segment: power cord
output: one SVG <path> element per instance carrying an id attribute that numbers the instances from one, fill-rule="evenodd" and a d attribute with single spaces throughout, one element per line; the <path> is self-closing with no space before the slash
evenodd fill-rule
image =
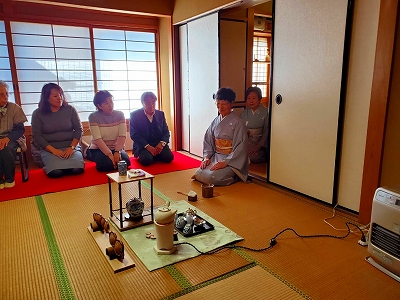
<path id="1" fill-rule="evenodd" d="M 217 248 L 208 252 L 203 252 L 196 248 L 193 244 L 187 242 L 177 243 L 173 245 L 189 245 L 193 247 L 198 253 L 207 255 L 214 254 L 222 250 L 231 249 L 243 249 L 252 251 L 259 252 L 271 249 L 273 247 L 277 244 L 277 237 L 282 234 L 286 231 L 292 231 L 297 237 L 304 238 L 330 238 L 343 239 L 349 236 L 352 231 L 349 226 L 350 224 L 356 227 L 361 233 L 361 239 L 357 242 L 362 246 L 367 246 L 367 241 L 365 235 L 361 228 L 357 225 L 351 222 L 346 222 L 345 224 L 348 230 L 346 235 L 342 236 L 337 236 L 325 234 L 311 235 L 301 235 L 297 233 L 294 229 L 290 228 L 286 228 L 281 231 L 273 237 L 270 241 L 269 246 L 260 249 L 256 249 L 248 247 L 236 245 L 225 245 Z"/>
<path id="2" fill-rule="evenodd" d="M 324 222 L 328 225 L 334 229 L 338 231 L 345 231 L 348 229 L 341 229 L 337 228 L 327 221 L 327 220 L 332 219 L 336 216 L 336 208 L 338 205 L 337 203 L 333 208 L 333 213 L 331 217 L 328 217 L 324 219 Z M 364 225 L 360 227 L 359 227 L 364 233 L 368 232 L 370 223 L 366 224 L 368 225 Z M 351 233 L 354 233 L 354 231 L 351 231 Z"/>

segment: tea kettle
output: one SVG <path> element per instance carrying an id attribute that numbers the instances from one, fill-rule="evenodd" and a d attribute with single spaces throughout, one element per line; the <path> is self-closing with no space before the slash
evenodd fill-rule
<path id="1" fill-rule="evenodd" d="M 175 216 L 177 210 L 172 210 L 169 207 L 170 203 L 168 202 L 167 206 L 159 207 L 155 215 L 154 223 L 155 225 L 157 244 L 154 248 L 157 254 L 171 254 L 176 251 L 176 247 L 173 243 L 174 241 L 173 232 L 174 234 Z"/>

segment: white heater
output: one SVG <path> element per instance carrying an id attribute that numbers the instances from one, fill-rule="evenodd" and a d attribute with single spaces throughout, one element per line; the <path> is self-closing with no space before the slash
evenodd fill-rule
<path id="1" fill-rule="evenodd" d="M 368 251 L 370 256 L 365 259 L 373 265 L 388 275 L 400 282 L 400 194 L 384 188 L 378 188 L 375 193 L 372 206 L 371 223 L 369 233 Z"/>

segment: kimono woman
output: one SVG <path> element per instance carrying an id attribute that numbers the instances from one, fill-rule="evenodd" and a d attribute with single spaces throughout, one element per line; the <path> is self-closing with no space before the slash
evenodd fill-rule
<path id="1" fill-rule="evenodd" d="M 240 118 L 244 120 L 247 128 L 248 140 L 248 153 L 250 161 L 254 163 L 258 163 L 265 162 L 268 145 L 268 109 L 263 105 L 261 103 L 262 96 L 261 89 L 257 87 L 249 87 L 246 92 L 246 100 L 247 108 L 240 114 Z"/>
<path id="2" fill-rule="evenodd" d="M 203 160 L 199 168 L 192 177 L 193 178 L 203 183 L 223 186 L 224 185 L 229 185 L 235 182 L 239 179 L 245 182 L 247 181 L 248 169 L 247 140 L 246 128 L 243 121 L 232 112 L 231 104 L 235 99 L 236 95 L 234 91 L 228 88 L 220 88 L 215 95 L 216 102 L 219 114 L 212 122 L 205 134 L 203 145 Z"/>

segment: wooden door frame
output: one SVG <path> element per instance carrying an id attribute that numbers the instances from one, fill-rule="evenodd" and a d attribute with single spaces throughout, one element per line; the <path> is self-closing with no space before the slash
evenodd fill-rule
<path id="1" fill-rule="evenodd" d="M 366 141 L 363 172 L 358 221 L 364 224 L 370 223 L 373 198 L 375 191 L 380 185 L 381 170 L 383 153 L 383 148 L 385 133 L 385 128 L 390 88 L 392 66 L 396 29 L 396 24 L 398 12 L 398 0 L 381 0 L 379 17 L 374 69 L 373 75 Z"/>

